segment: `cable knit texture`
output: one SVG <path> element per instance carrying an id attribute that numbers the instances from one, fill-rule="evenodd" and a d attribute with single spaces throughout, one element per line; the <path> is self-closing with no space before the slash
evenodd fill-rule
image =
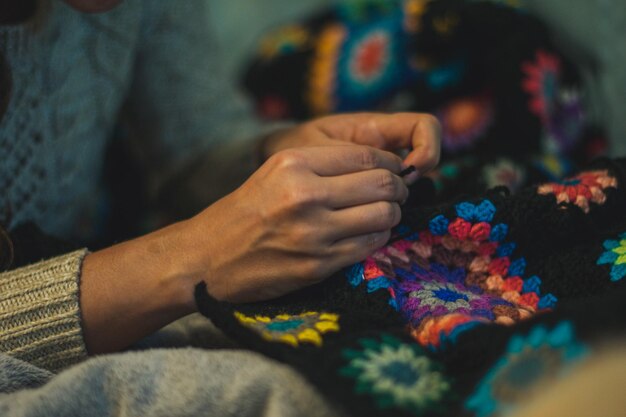
<path id="1" fill-rule="evenodd" d="M 60 1 L 42 0 L 35 18 L 23 25 L 0 27 L 0 54 L 4 56 L 13 86 L 7 109 L 0 122 L 0 220 L 12 227 L 24 221 L 36 222 L 46 233 L 70 239 L 90 239 L 103 214 L 102 169 L 104 151 L 126 97 L 131 96 L 126 110 L 132 129 L 133 145 L 156 185 L 164 181 L 180 168 L 226 139 L 250 137 L 256 126 L 249 118 L 247 110 L 220 75 L 216 49 L 208 22 L 207 2 L 200 0 L 181 2 L 127 0 L 109 12 L 95 15 L 79 13 Z"/>
<path id="2" fill-rule="evenodd" d="M 78 296 L 79 288 L 76 278 L 78 276 L 85 250 L 80 250 L 35 265 L 0 274 L 0 335 L 1 351 L 10 355 L 46 369 L 54 371 L 81 360 L 87 356 L 83 340 L 80 320 Z"/>

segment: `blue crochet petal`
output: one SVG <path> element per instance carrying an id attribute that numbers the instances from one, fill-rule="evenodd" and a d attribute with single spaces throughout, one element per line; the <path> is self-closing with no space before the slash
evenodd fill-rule
<path id="1" fill-rule="evenodd" d="M 616 240 L 607 240 L 603 242 L 603 247 L 608 250 L 611 250 L 615 248 L 620 246 L 620 242 Z"/>
<path id="2" fill-rule="evenodd" d="M 367 282 L 367 290 L 369 293 L 374 292 L 380 289 L 384 288 L 388 288 L 391 284 L 390 280 L 386 277 L 382 276 L 375 278 Z"/>
<path id="3" fill-rule="evenodd" d="M 475 212 L 476 220 L 483 222 L 491 222 L 496 211 L 496 209 L 492 202 L 488 200 L 483 200 L 476 208 Z"/>
<path id="4" fill-rule="evenodd" d="M 542 283 L 541 279 L 538 276 L 534 275 L 536 276 L 532 276 L 524 281 L 523 288 L 522 292 L 524 293 L 533 292 L 538 294 L 540 290 L 541 283 Z"/>
<path id="5" fill-rule="evenodd" d="M 346 273 L 348 280 L 351 285 L 355 287 L 359 285 L 363 281 L 364 277 L 364 268 L 362 263 L 356 263 L 349 268 Z"/>
<path id="6" fill-rule="evenodd" d="M 621 280 L 625 275 L 626 277 L 626 264 L 621 264 L 619 265 L 614 265 L 611 270 L 610 277 L 611 275 L 611 281 L 615 282 Z"/>
<path id="7" fill-rule="evenodd" d="M 438 215 L 431 220 L 429 224 L 429 229 L 433 235 L 441 236 L 446 234 L 448 229 L 449 221 L 446 217 L 442 215 Z"/>
<path id="8" fill-rule="evenodd" d="M 615 252 L 609 251 L 603 253 L 597 261 L 597 265 L 608 264 L 612 264 L 617 260 L 618 256 Z"/>
<path id="9" fill-rule="evenodd" d="M 456 205 L 455 208 L 458 216 L 469 222 L 473 221 L 475 217 L 476 211 L 476 206 L 468 202 L 463 202 Z"/>
<path id="10" fill-rule="evenodd" d="M 539 309 L 547 309 L 552 308 L 556 305 L 557 299 L 554 295 L 550 294 L 547 294 L 540 298 L 540 299 L 537 305 Z"/>
<path id="11" fill-rule="evenodd" d="M 496 225 L 492 228 L 489 240 L 492 241 L 497 242 L 501 241 L 505 239 L 508 232 L 508 226 L 505 224 L 501 223 Z"/>
<path id="12" fill-rule="evenodd" d="M 496 256 L 501 257 L 510 256 L 514 251 L 516 247 L 516 244 L 512 242 L 507 242 L 509 243 L 504 243 L 500 245 L 496 251 Z"/>
<path id="13" fill-rule="evenodd" d="M 512 262 L 509 267 L 508 272 L 509 276 L 521 276 L 524 274 L 526 266 L 526 262 L 524 258 L 519 258 Z"/>

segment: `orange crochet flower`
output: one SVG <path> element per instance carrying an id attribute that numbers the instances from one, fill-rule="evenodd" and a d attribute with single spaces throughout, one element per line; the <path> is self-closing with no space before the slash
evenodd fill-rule
<path id="1" fill-rule="evenodd" d="M 589 202 L 601 205 L 606 201 L 605 189 L 618 187 L 616 178 L 610 176 L 607 170 L 597 170 L 584 172 L 574 177 L 558 182 L 544 184 L 538 187 L 537 193 L 543 195 L 553 194 L 556 198 L 557 204 L 566 203 L 574 204 L 581 208 L 587 214 L 590 209 Z"/>

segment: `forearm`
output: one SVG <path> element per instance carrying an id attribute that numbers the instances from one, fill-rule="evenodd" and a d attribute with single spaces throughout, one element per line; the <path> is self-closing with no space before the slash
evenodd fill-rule
<path id="1" fill-rule="evenodd" d="M 80 287 L 80 298 L 85 342 L 89 353 L 94 354 L 111 352 L 120 350 L 169 323 L 194 311 L 193 290 L 196 273 L 192 268 L 194 263 L 186 260 L 186 254 L 191 254 L 193 243 L 186 240 L 188 234 L 184 231 L 186 223 L 181 222 L 136 239 L 116 245 L 88 255 L 84 260 Z"/>

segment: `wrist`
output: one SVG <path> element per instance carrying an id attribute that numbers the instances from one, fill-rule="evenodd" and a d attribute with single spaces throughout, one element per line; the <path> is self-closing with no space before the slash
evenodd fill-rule
<path id="1" fill-rule="evenodd" d="M 162 305 L 176 313 L 179 317 L 196 311 L 194 295 L 194 288 L 202 279 L 202 265 L 196 261 L 194 255 L 197 250 L 197 242 L 193 242 L 189 228 L 189 221 L 183 221 L 166 227 L 141 238 L 150 268 L 156 278 L 156 283 L 159 287 L 157 292 L 163 301 Z"/>

